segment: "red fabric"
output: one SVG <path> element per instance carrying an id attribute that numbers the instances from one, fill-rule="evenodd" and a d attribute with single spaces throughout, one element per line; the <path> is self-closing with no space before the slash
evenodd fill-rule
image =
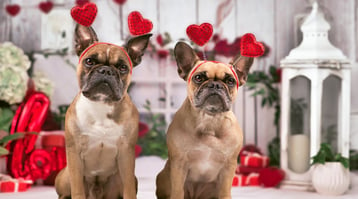
<path id="1" fill-rule="evenodd" d="M 265 168 L 260 171 L 259 175 L 259 179 L 261 183 L 264 187 L 274 187 L 278 186 L 283 179 L 284 179 L 285 175 L 284 171 L 278 168 L 272 167 L 268 167 L 270 168 Z"/>
<path id="2" fill-rule="evenodd" d="M 137 11 L 134 11 L 130 13 L 128 17 L 128 24 L 129 30 L 132 35 L 142 35 L 148 33 L 152 30 L 153 26 L 152 22 L 150 20 L 146 19 L 143 18 L 141 14 Z"/>
<path id="3" fill-rule="evenodd" d="M 43 12 L 47 14 L 48 13 L 52 10 L 53 6 L 53 3 L 50 1 L 46 1 L 44 2 L 40 2 L 38 8 L 39 6 L 39 9 Z"/>
<path id="4" fill-rule="evenodd" d="M 267 156 L 263 156 L 257 153 L 251 153 L 244 155 L 240 156 L 240 164 L 241 166 L 250 167 L 263 168 L 267 167 L 269 163 L 269 159 Z"/>
<path id="5" fill-rule="evenodd" d="M 246 33 L 248 34 L 243 35 L 241 39 L 241 46 L 240 44 L 241 55 L 249 57 L 258 57 L 264 54 L 265 49 L 262 43 L 256 41 L 256 39 L 254 35 L 250 33 Z"/>
<path id="6" fill-rule="evenodd" d="M 114 2 L 120 5 L 122 5 L 127 1 L 125 0 L 113 0 Z"/>
<path id="7" fill-rule="evenodd" d="M 14 16 L 18 15 L 21 9 L 19 5 L 17 4 L 11 4 L 13 5 L 8 5 L 5 7 L 8 14 L 12 16 Z"/>
<path id="8" fill-rule="evenodd" d="M 207 43 L 210 39 L 213 33 L 213 28 L 211 24 L 209 23 L 202 23 L 200 26 L 193 24 L 187 27 L 186 32 L 189 38 L 195 43 L 200 46 L 202 46 Z"/>
<path id="9" fill-rule="evenodd" d="M 42 126 L 46 118 L 50 103 L 48 98 L 45 94 L 38 92 L 31 92 L 26 98 L 24 102 L 18 108 L 13 119 L 10 134 L 17 132 L 23 133 L 32 132 L 40 132 Z M 34 150 L 36 140 L 38 136 L 37 134 L 27 134 L 24 138 L 12 142 L 7 145 L 8 149 L 13 153 L 7 156 L 8 171 L 13 177 L 18 178 L 30 179 L 34 180 L 32 177 L 30 165 L 28 160 Z"/>
<path id="10" fill-rule="evenodd" d="M 77 5 L 71 9 L 71 15 L 74 20 L 78 23 L 84 26 L 88 27 L 92 24 L 96 17 L 97 13 L 97 8 L 96 4 L 88 2 L 82 6 L 81 7 Z"/>

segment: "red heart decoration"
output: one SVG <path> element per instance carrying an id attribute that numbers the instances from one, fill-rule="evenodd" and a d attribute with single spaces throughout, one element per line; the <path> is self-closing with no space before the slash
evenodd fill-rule
<path id="1" fill-rule="evenodd" d="M 82 7 L 78 6 L 73 7 L 71 10 L 71 15 L 74 20 L 78 23 L 82 25 L 87 27 L 91 25 L 93 22 L 97 14 L 97 8 L 96 4 L 92 3 L 89 2 L 89 3 L 84 4 Z"/>
<path id="2" fill-rule="evenodd" d="M 16 16 L 20 11 L 21 10 L 20 6 L 16 4 L 11 4 L 13 5 L 7 5 L 6 8 L 7 13 L 12 16 Z"/>
<path id="3" fill-rule="evenodd" d="M 127 1 L 125 0 L 113 0 L 114 2 L 120 5 L 122 5 Z"/>
<path id="4" fill-rule="evenodd" d="M 213 28 L 211 24 L 209 23 L 202 23 L 200 26 L 193 24 L 187 27 L 186 32 L 189 38 L 195 43 L 200 46 L 202 46 L 207 43 L 210 39 L 213 33 Z"/>
<path id="5" fill-rule="evenodd" d="M 79 6 L 82 6 L 89 2 L 89 0 L 76 0 L 76 4 Z"/>
<path id="6" fill-rule="evenodd" d="M 153 27 L 153 25 L 151 21 L 147 19 L 144 19 L 141 14 L 137 11 L 134 11 L 130 13 L 128 17 L 128 24 L 129 30 L 132 35 L 142 35 L 147 33 L 151 31 Z"/>
<path id="7" fill-rule="evenodd" d="M 269 167 L 267 168 L 263 168 L 259 173 L 259 180 L 263 185 L 265 187 L 275 187 L 284 179 L 285 175 L 284 171 L 278 168 L 273 167 Z"/>
<path id="8" fill-rule="evenodd" d="M 241 39 L 241 46 L 240 44 L 241 55 L 249 57 L 258 57 L 264 54 L 264 49 L 265 49 L 262 43 L 256 41 L 256 39 L 254 35 L 250 33 L 246 33 L 248 34 L 243 35 Z"/>
<path id="9" fill-rule="evenodd" d="M 52 10 L 53 6 L 53 3 L 49 1 L 45 1 L 47 2 L 43 2 L 39 3 L 39 6 L 38 6 L 40 10 L 41 10 L 45 13 L 47 14 L 48 13 Z"/>

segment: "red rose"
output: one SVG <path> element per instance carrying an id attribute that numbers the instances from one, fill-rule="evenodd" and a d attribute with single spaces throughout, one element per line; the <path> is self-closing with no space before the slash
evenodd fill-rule
<path id="1" fill-rule="evenodd" d="M 162 59 L 166 58 L 169 54 L 169 51 L 167 50 L 161 49 L 157 51 L 157 53 L 158 57 Z"/>
<path id="2" fill-rule="evenodd" d="M 161 46 L 163 46 L 163 39 L 161 34 L 159 34 L 156 38 L 157 43 Z"/>

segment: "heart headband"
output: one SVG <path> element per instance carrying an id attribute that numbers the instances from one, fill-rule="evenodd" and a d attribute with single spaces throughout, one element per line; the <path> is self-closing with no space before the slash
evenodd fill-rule
<path id="1" fill-rule="evenodd" d="M 133 65 L 129 55 L 128 54 L 124 49 L 123 47 L 113 44 L 104 42 L 97 42 L 93 44 L 86 48 L 81 54 L 79 59 L 79 63 L 81 62 L 83 57 L 88 51 L 89 50 L 93 47 L 100 44 L 105 44 L 113 46 L 118 48 L 121 49 L 122 52 L 124 52 L 127 58 L 130 65 L 130 74 L 132 74 L 132 71 Z"/>
<path id="2" fill-rule="evenodd" d="M 205 63 L 209 62 L 216 63 L 220 63 L 222 62 L 214 61 L 205 61 L 207 60 L 204 61 L 196 66 L 189 75 L 188 78 L 188 84 L 190 83 L 192 76 L 197 69 L 202 65 Z M 239 84 L 238 77 L 235 71 L 234 70 L 232 65 L 223 63 L 221 64 L 225 64 L 228 68 L 229 67 L 232 72 L 234 75 L 236 81 L 236 85 L 237 89 L 239 88 Z"/>

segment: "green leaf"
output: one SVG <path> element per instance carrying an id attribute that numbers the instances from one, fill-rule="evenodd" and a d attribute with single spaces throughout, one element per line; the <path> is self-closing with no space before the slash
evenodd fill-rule
<path id="1" fill-rule="evenodd" d="M 9 153 L 9 151 L 5 148 L 0 146 L 0 157 L 6 155 L 10 154 Z"/>
<path id="2" fill-rule="evenodd" d="M 3 137 L 0 141 L 0 145 L 2 146 L 6 146 L 8 142 L 19 139 L 23 138 L 26 134 L 24 133 L 13 133 L 15 134 L 8 135 Z"/>
<path id="3" fill-rule="evenodd" d="M 9 108 L 0 108 L 0 130 L 3 130 L 7 132 L 9 131 L 12 120 L 12 119 L 14 115 L 13 111 Z"/>

